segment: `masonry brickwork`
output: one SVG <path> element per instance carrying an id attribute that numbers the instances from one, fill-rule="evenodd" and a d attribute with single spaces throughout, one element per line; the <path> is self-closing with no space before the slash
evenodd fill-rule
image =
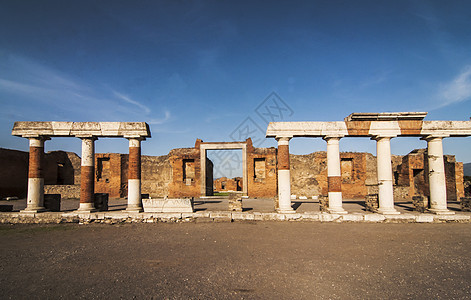
<path id="1" fill-rule="evenodd" d="M 221 177 L 213 180 L 213 188 L 214 192 L 219 192 L 238 191 L 242 191 L 243 182 L 242 177 L 229 178 L 225 177 Z"/>
<path id="2" fill-rule="evenodd" d="M 153 198 L 164 197 L 201 197 L 200 149 L 199 144 L 203 141 L 197 140 L 193 148 L 172 149 L 167 156 L 142 156 L 142 194 L 148 194 Z M 429 196 L 427 154 L 425 149 L 418 149 L 404 156 L 391 156 L 394 176 L 394 202 L 406 201 L 411 203 L 414 196 Z M 368 153 L 340 152 L 341 166 L 341 188 L 344 199 L 365 199 L 367 195 L 378 194 L 376 157 Z M 310 198 L 314 196 L 327 195 L 328 187 L 326 152 L 315 152 L 307 155 L 290 155 L 291 185 L 291 194 Z M 45 153 L 44 177 L 46 194 L 61 194 L 63 198 L 80 198 L 80 157 L 74 153 L 59 151 Z M 248 197 L 272 198 L 277 196 L 277 148 L 255 148 L 248 139 L 247 144 L 247 171 Z M 110 198 L 127 197 L 127 184 L 128 154 L 100 153 L 95 155 L 95 193 L 108 193 Z M 0 197 L 15 196 L 22 198 L 26 196 L 28 168 L 28 152 L 0 148 L 0 167 L 4 170 L 0 174 Z M 444 155 L 445 170 L 448 201 L 457 201 L 464 196 L 463 173 L 463 164 L 456 161 L 453 155 Z M 212 180 L 212 162 L 207 159 L 207 191 L 221 191 L 220 184 L 222 178 Z M 230 179 L 226 179 L 226 190 L 242 190 L 243 182 L 240 178 L 238 185 L 231 188 Z"/>

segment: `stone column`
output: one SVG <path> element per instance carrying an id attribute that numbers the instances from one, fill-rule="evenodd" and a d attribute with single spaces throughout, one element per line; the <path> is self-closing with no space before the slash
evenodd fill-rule
<path id="1" fill-rule="evenodd" d="M 377 136 L 375 139 L 377 143 L 377 165 L 378 187 L 379 191 L 378 193 L 379 201 L 379 205 L 378 212 L 384 214 L 399 214 L 399 212 L 395 210 L 394 205 L 393 189 L 393 185 L 392 166 L 391 161 L 390 140 L 392 137 Z"/>
<path id="2" fill-rule="evenodd" d="M 427 141 L 428 164 L 429 166 L 428 174 L 429 178 L 430 200 L 430 211 L 437 214 L 454 214 L 454 212 L 448 211 L 447 206 L 446 181 L 443 154 L 443 149 L 442 142 L 443 136 L 430 136 L 424 139 Z"/>
<path id="3" fill-rule="evenodd" d="M 95 160 L 94 141 L 97 139 L 94 137 L 86 137 L 82 139 L 82 146 L 81 169 L 81 184 L 80 201 L 79 212 L 91 212 L 95 211 L 94 204 L 94 192 Z"/>
<path id="4" fill-rule="evenodd" d="M 143 211 L 141 199 L 141 145 L 140 147 L 141 138 L 129 138 L 129 151 L 128 174 L 128 200 L 127 211 L 132 212 L 141 212 Z"/>
<path id="5" fill-rule="evenodd" d="M 341 137 L 326 136 L 324 139 L 327 143 L 327 160 L 328 182 L 328 190 L 329 206 L 328 211 L 331 213 L 344 214 L 348 213 L 342 207 L 341 177 L 341 168 L 340 161 L 339 142 Z"/>
<path id="6" fill-rule="evenodd" d="M 289 151 L 289 137 L 277 137 L 278 145 L 278 196 L 279 204 L 278 213 L 295 213 L 291 206 L 290 176 Z"/>
<path id="7" fill-rule="evenodd" d="M 33 213 L 40 212 L 45 210 L 44 205 L 44 178 L 43 174 L 44 162 L 44 141 L 47 139 L 43 137 L 36 137 L 34 138 L 29 138 L 30 149 L 29 150 L 29 163 L 28 180 L 27 203 L 27 207 L 21 212 Z"/>

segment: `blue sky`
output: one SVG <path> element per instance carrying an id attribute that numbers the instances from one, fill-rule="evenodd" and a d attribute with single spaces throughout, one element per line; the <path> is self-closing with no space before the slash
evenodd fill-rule
<path id="1" fill-rule="evenodd" d="M 143 143 L 143 154 L 162 155 L 174 148 L 193 146 L 197 137 L 207 141 L 230 141 L 238 138 L 234 133 L 245 126 L 254 132 L 265 131 L 268 119 L 260 112 L 275 98 L 284 110 L 274 119 L 286 121 L 337 121 L 354 112 L 428 111 L 427 120 L 469 120 L 471 114 L 471 1 L 147 1 L 36 1 L 0 0 L 0 147 L 27 150 L 27 140 L 11 136 L 12 123 L 19 120 L 94 121 L 146 121 L 151 125 L 152 138 Z M 470 138 L 454 138 L 444 140 L 445 153 L 456 154 L 459 161 L 471 162 Z M 294 139 L 291 143 L 291 153 L 302 154 L 325 149 L 325 142 L 320 139 Z M 341 150 L 375 152 L 375 142 L 367 139 L 346 139 L 341 139 Z M 80 152 L 80 140 L 61 138 L 46 142 L 46 151 L 61 150 Z M 393 154 L 405 154 L 414 148 L 425 147 L 425 142 L 408 138 L 392 139 Z M 97 152 L 127 152 L 127 140 L 100 139 L 96 144 Z M 260 141 L 260 146 L 269 147 L 277 145 L 273 139 Z"/>

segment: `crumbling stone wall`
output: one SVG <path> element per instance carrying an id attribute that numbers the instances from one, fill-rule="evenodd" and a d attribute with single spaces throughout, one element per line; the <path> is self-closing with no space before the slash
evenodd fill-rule
<path id="1" fill-rule="evenodd" d="M 197 140 L 194 148 L 186 148 L 174 149 L 169 152 L 169 159 L 172 170 L 172 180 L 169 185 L 169 197 L 197 197 L 201 195 L 201 163 L 199 144 L 202 140 Z M 210 184 L 213 184 L 212 179 Z"/>
<path id="2" fill-rule="evenodd" d="M 213 189 L 215 192 L 236 191 L 242 191 L 243 182 L 242 177 L 229 178 L 225 177 L 219 177 L 221 178 L 214 179 L 213 182 Z"/>
<path id="3" fill-rule="evenodd" d="M 277 148 L 253 148 L 251 139 L 247 139 L 247 171 L 248 175 L 247 182 L 248 186 L 247 190 L 249 198 L 250 197 L 271 198 L 277 195 Z"/>
<path id="4" fill-rule="evenodd" d="M 162 156 L 142 156 L 141 159 L 142 168 L 141 169 L 141 190 L 143 194 L 149 194 L 153 198 L 160 198 L 169 195 L 169 186 L 172 181 L 172 168 L 169 159 L 169 155 Z"/>
<path id="5" fill-rule="evenodd" d="M 127 196 L 127 163 L 129 158 L 127 154 L 109 153 L 97 153 L 95 156 L 95 193 L 107 193 L 110 198 L 121 198 Z"/>
<path id="6" fill-rule="evenodd" d="M 298 196 L 303 196 L 310 197 L 314 196 L 327 195 L 328 191 L 327 166 L 327 159 L 326 152 L 322 151 L 304 155 L 296 155 L 290 154 L 291 194 Z M 369 154 L 365 153 L 344 152 L 340 153 L 341 163 L 342 193 L 344 199 L 363 199 L 366 195 L 369 189 L 366 185 L 368 177 L 372 175 L 368 173 L 367 164 Z M 376 184 L 376 179 L 373 183 L 371 184 Z"/>

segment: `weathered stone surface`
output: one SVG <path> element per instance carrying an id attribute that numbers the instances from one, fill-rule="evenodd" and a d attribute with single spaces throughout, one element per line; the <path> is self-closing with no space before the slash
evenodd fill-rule
<path id="1" fill-rule="evenodd" d="M 329 202 L 328 195 L 319 195 L 318 197 L 320 209 L 321 212 L 328 212 L 329 204 Z"/>
<path id="2" fill-rule="evenodd" d="M 366 196 L 365 201 L 366 210 L 370 211 L 375 212 L 378 210 L 379 205 L 378 194 L 370 194 Z"/>
<path id="3" fill-rule="evenodd" d="M 94 206 L 97 210 L 102 211 L 107 211 L 108 209 L 109 194 L 107 193 L 95 193 L 94 196 Z"/>
<path id="4" fill-rule="evenodd" d="M 414 196 L 413 198 L 413 202 L 414 210 L 418 212 L 424 213 L 429 207 L 429 201 L 428 197 L 424 196 Z"/>
<path id="5" fill-rule="evenodd" d="M 461 210 L 464 211 L 471 211 L 471 197 L 462 197 L 460 198 L 460 202 Z"/>
<path id="6" fill-rule="evenodd" d="M 181 213 L 186 212 L 193 212 L 193 199 L 142 199 L 143 206 L 144 212 L 168 213 L 173 212 L 177 212 Z"/>
<path id="7" fill-rule="evenodd" d="M 229 211 L 235 211 L 242 212 L 242 199 L 241 194 L 235 193 L 230 193 L 229 196 L 228 201 Z"/>
<path id="8" fill-rule="evenodd" d="M 149 126 L 143 122 L 15 122 L 12 131 L 12 135 L 26 137 L 36 137 L 40 136 L 59 137 L 66 137 L 70 136 L 83 137 L 145 137 L 151 137 Z"/>
<path id="9" fill-rule="evenodd" d="M 44 205 L 45 209 L 54 212 L 59 212 L 61 208 L 61 195 L 59 194 L 44 194 Z"/>

